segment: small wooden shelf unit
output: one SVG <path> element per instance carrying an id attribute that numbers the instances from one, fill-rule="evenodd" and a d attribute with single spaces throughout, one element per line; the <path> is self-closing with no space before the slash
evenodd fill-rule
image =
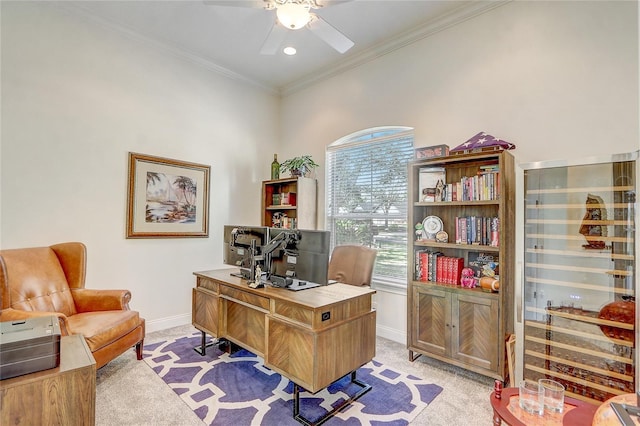
<path id="1" fill-rule="evenodd" d="M 316 229 L 317 223 L 317 183 L 316 179 L 304 177 L 262 181 L 262 226 L 295 229 Z M 289 200 L 282 201 L 285 195 Z M 287 218 L 282 220 L 282 216 Z"/>

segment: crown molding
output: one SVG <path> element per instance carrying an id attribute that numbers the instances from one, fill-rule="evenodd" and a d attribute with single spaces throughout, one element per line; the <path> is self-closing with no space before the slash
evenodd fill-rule
<path id="1" fill-rule="evenodd" d="M 491 0 L 487 1 L 471 1 L 446 14 L 433 19 L 363 51 L 359 53 L 348 56 L 281 87 L 272 87 L 221 66 L 195 53 L 173 44 L 142 35 L 133 29 L 95 15 L 78 4 L 59 2 L 43 3 L 54 5 L 86 20 L 110 30 L 117 32 L 144 45 L 169 54 L 173 56 L 187 61 L 230 79 L 256 87 L 271 94 L 285 97 L 312 85 L 340 74 L 421 40 L 470 19 L 513 1 L 514 0 Z"/>
<path id="2" fill-rule="evenodd" d="M 285 97 L 316 83 L 330 78 L 421 40 L 439 32 L 513 1 L 514 0 L 492 0 L 488 1 L 472 1 L 450 12 L 404 32 L 393 38 L 353 55 L 318 70 L 279 88 L 280 96 Z"/>
<path id="3" fill-rule="evenodd" d="M 119 33 L 146 46 L 159 50 L 202 67 L 208 70 L 223 76 L 261 89 L 273 95 L 278 95 L 279 91 L 277 88 L 267 85 L 230 70 L 202 57 L 202 56 L 170 43 L 156 40 L 141 34 L 132 29 L 104 18 L 99 17 L 77 4 L 71 4 L 64 2 L 55 2 L 55 7 L 65 10 L 88 21 L 99 25 L 105 28 Z"/>

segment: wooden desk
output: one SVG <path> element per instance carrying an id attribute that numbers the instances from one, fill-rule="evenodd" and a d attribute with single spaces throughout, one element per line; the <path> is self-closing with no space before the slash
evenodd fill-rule
<path id="1" fill-rule="evenodd" d="M 0 424 L 5 425 L 23 424 L 28 425 L 95 425 L 96 363 L 82 335 L 62 336 L 60 351 L 60 363 L 58 367 L 0 381 Z"/>
<path id="2" fill-rule="evenodd" d="M 372 296 L 376 290 L 342 284 L 335 284 L 297 291 L 267 286 L 259 289 L 250 289 L 246 280 L 229 275 L 239 270 L 233 268 L 193 273 L 197 276 L 197 286 L 193 290 L 192 323 L 199 330 L 218 338 L 224 338 L 249 350 L 264 358 L 265 366 L 276 371 L 313 394 L 373 359 L 375 352 L 376 330 L 376 312 L 372 308 Z"/>
<path id="3" fill-rule="evenodd" d="M 501 425 L 502 421 L 506 422 L 509 426 L 582 426 L 591 425 L 597 406 L 590 403 L 565 396 L 563 413 L 553 413 L 545 411 L 543 416 L 528 413 L 520 409 L 518 400 L 519 396 L 519 389 L 516 387 L 502 389 L 500 399 L 496 398 L 497 390 L 491 393 L 490 399 L 494 414 L 493 419 L 493 424 L 497 426 Z"/>

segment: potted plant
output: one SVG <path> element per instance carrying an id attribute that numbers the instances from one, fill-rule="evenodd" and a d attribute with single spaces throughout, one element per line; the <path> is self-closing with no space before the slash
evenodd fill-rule
<path id="1" fill-rule="evenodd" d="M 283 172 L 289 171 L 292 177 L 296 177 L 307 176 L 315 168 L 319 165 L 308 155 L 304 155 L 306 156 L 295 157 L 286 160 L 280 164 L 280 170 Z"/>

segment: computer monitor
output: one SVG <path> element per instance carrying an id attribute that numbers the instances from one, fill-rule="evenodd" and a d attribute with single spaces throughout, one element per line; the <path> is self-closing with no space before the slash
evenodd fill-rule
<path id="1" fill-rule="evenodd" d="M 255 241 L 256 251 L 259 256 L 261 248 L 269 241 L 269 228 L 265 226 L 243 226 L 225 225 L 223 239 L 224 239 L 223 256 L 223 261 L 225 264 L 239 267 L 241 276 L 247 279 L 252 279 L 251 274 L 251 250 L 252 242 Z"/>
<path id="2" fill-rule="evenodd" d="M 281 277 L 289 277 L 323 285 L 328 284 L 328 266 L 330 254 L 330 232 L 313 230 L 294 230 L 274 228 L 270 228 L 269 235 L 271 241 L 282 241 L 278 248 L 271 253 L 271 258 L 269 274 Z M 282 237 L 282 233 L 287 234 Z"/>

